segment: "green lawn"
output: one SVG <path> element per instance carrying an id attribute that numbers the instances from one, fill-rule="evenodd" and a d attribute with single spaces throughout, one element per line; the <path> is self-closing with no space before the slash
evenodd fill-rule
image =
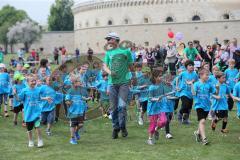
<path id="1" fill-rule="evenodd" d="M 192 134 L 197 126 L 195 111 L 191 118 L 192 124 L 188 126 L 180 125 L 175 119 L 171 124 L 171 129 L 174 139 L 170 140 L 165 139 L 164 131 L 160 131 L 160 138 L 154 147 L 146 144 L 147 137 L 147 123 L 143 126 L 138 126 L 135 120 L 134 112 L 130 110 L 132 120 L 128 122 L 129 137 L 125 138 L 120 138 L 116 140 L 111 140 L 111 124 L 109 120 L 100 118 L 86 122 L 85 125 L 86 132 L 83 133 L 78 145 L 73 145 L 69 144 L 70 133 L 69 132 L 69 124 L 65 121 L 62 120 L 53 126 L 53 134 L 51 137 L 47 137 L 45 133 L 45 126 L 42 127 L 43 137 L 45 144 L 44 148 L 27 148 L 27 140 L 26 129 L 19 126 L 13 126 L 12 119 L 12 115 L 8 118 L 0 118 L 0 141 L 0 160 L 47 160 L 45 159 L 53 160 L 78 160 L 83 159 L 104 160 L 131 159 L 135 160 L 150 159 L 148 160 L 159 159 L 170 160 L 174 159 L 195 160 L 207 159 L 212 160 L 235 160 L 239 159 L 240 153 L 240 141 L 238 138 L 240 134 L 239 120 L 235 116 L 235 111 L 231 111 L 228 126 L 231 132 L 226 135 L 221 134 L 220 131 L 221 123 L 219 123 L 216 131 L 212 132 L 210 129 L 210 125 L 209 121 L 206 128 L 208 137 L 212 144 L 206 147 L 196 143 Z"/>
<path id="2" fill-rule="evenodd" d="M 83 133 L 78 145 L 73 145 L 69 144 L 70 135 L 69 130 L 69 124 L 63 120 L 54 125 L 52 130 L 54 134 L 50 137 L 47 137 L 45 133 L 45 126 L 42 127 L 43 137 L 45 145 L 43 148 L 27 148 L 27 138 L 26 129 L 21 127 L 20 125 L 14 127 L 12 121 L 13 116 L 11 113 L 9 118 L 0 117 L 0 160 L 79 160 L 83 159 L 94 160 L 117 160 L 121 159 L 134 160 L 154 160 L 158 159 L 169 160 L 173 160 L 177 159 L 182 160 L 236 160 L 240 158 L 240 141 L 238 138 L 240 135 L 240 121 L 236 117 L 236 111 L 230 112 L 230 116 L 228 126 L 230 133 L 224 135 L 220 133 L 221 123 L 219 123 L 216 131 L 212 132 L 210 128 L 210 122 L 208 121 L 206 129 L 208 137 L 212 144 L 208 146 L 203 146 L 195 142 L 193 135 L 193 131 L 196 130 L 197 124 L 195 111 L 193 113 L 191 119 L 192 123 L 188 126 L 181 125 L 174 119 L 171 124 L 171 129 L 174 139 L 170 140 L 166 140 L 164 131 L 160 131 L 160 140 L 153 146 L 146 145 L 146 141 L 148 137 L 147 128 L 148 126 L 146 122 L 144 126 L 138 126 L 136 122 L 136 118 L 133 106 L 129 113 L 132 119 L 128 121 L 128 126 L 129 136 L 126 138 L 120 138 L 116 140 L 111 140 L 111 123 L 109 120 L 100 118 L 86 122 L 85 125 L 86 133 Z M 13 55 L 7 55 L 5 58 L 5 62 L 10 59 Z"/>

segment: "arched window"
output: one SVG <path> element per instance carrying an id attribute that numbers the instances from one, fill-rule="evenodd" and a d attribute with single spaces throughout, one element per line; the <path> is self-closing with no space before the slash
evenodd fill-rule
<path id="1" fill-rule="evenodd" d="M 86 24 L 86 27 L 89 27 L 89 22 L 86 22 L 85 26 Z"/>
<path id="2" fill-rule="evenodd" d="M 230 15 L 228 14 L 223 14 L 223 19 L 225 20 L 229 20 L 230 19 Z"/>
<path id="3" fill-rule="evenodd" d="M 124 24 L 129 24 L 129 20 L 128 19 L 124 19 Z"/>
<path id="4" fill-rule="evenodd" d="M 167 17 L 165 21 L 166 22 L 173 22 L 173 18 L 171 17 Z"/>
<path id="5" fill-rule="evenodd" d="M 201 20 L 200 16 L 196 15 L 195 14 L 192 18 L 192 21 L 200 21 Z"/>
<path id="6" fill-rule="evenodd" d="M 144 19 L 144 23 L 149 23 L 149 18 L 145 17 Z"/>
<path id="7" fill-rule="evenodd" d="M 113 25 L 113 24 L 112 20 L 108 20 L 108 25 Z"/>
<path id="8" fill-rule="evenodd" d="M 98 26 L 99 26 L 99 22 L 100 21 L 96 20 L 95 25 Z"/>

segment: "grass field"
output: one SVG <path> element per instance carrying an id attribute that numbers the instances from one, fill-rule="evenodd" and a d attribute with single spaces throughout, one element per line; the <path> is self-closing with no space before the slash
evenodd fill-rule
<path id="1" fill-rule="evenodd" d="M 221 123 L 219 123 L 215 132 L 212 132 L 210 128 L 210 121 L 208 121 L 206 127 L 208 139 L 212 143 L 208 146 L 203 146 L 195 142 L 193 135 L 193 131 L 197 128 L 196 112 L 192 112 L 191 120 L 191 124 L 187 126 L 181 125 L 174 119 L 170 125 L 174 139 L 168 140 L 165 137 L 165 132 L 160 130 L 160 138 L 154 146 L 150 146 L 145 143 L 148 137 L 147 130 L 148 125 L 146 121 L 145 126 L 138 126 L 136 122 L 136 118 L 134 110 L 134 106 L 132 106 L 129 112 L 131 116 L 131 120 L 128 120 L 128 127 L 129 135 L 126 139 L 121 137 L 116 140 L 111 140 L 111 130 L 112 132 L 111 122 L 107 119 L 100 118 L 85 122 L 85 128 L 86 132 L 82 134 L 78 145 L 73 145 L 69 144 L 70 135 L 69 130 L 69 125 L 66 121 L 62 120 L 55 124 L 52 130 L 53 134 L 51 137 L 46 136 L 45 131 L 45 126 L 42 126 L 43 139 L 45 144 L 44 148 L 27 148 L 27 138 L 26 129 L 21 127 L 21 125 L 13 126 L 12 120 L 13 116 L 11 113 L 9 118 L 0 117 L 0 160 L 118 160 L 122 159 L 131 160 L 185 160 L 238 160 L 240 156 L 240 141 L 238 137 L 240 136 L 240 121 L 236 117 L 236 109 L 230 113 L 228 127 L 227 127 L 230 131 L 228 134 L 224 135 L 220 133 Z"/>
<path id="2" fill-rule="evenodd" d="M 221 122 L 219 124 L 217 129 L 214 133 L 210 129 L 210 125 L 209 121 L 206 128 L 208 137 L 211 142 L 210 146 L 204 146 L 196 143 L 193 136 L 193 132 L 197 126 L 195 112 L 191 118 L 192 124 L 188 126 L 181 125 L 174 119 L 171 124 L 171 129 L 174 139 L 166 140 L 164 131 L 160 131 L 160 140 L 153 146 L 146 145 L 147 135 L 147 123 L 143 126 L 138 126 L 135 120 L 134 112 L 131 110 L 132 120 L 128 122 L 129 137 L 125 138 L 120 138 L 116 140 L 111 140 L 111 124 L 109 120 L 100 118 L 86 122 L 85 126 L 86 132 L 82 134 L 81 139 L 78 145 L 73 145 L 69 144 L 70 135 L 67 121 L 61 121 L 54 125 L 53 130 L 53 135 L 50 137 L 46 136 L 45 132 L 45 126 L 42 126 L 43 138 L 46 145 L 42 148 L 27 148 L 27 140 L 26 129 L 19 126 L 13 126 L 12 119 L 12 115 L 8 118 L 0 118 L 0 159 L 3 160 L 55 160 L 78 160 L 82 159 L 105 160 L 125 159 L 132 160 L 150 160 L 157 159 L 170 160 L 174 159 L 185 160 L 235 160 L 239 159 L 240 153 L 240 141 L 238 138 L 240 134 L 239 120 L 235 116 L 235 111 L 231 111 L 228 126 L 230 130 L 229 134 L 224 135 L 220 133 Z"/>

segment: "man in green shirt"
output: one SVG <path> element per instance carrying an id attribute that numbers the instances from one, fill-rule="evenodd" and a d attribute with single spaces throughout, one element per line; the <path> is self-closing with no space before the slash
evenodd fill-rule
<path id="1" fill-rule="evenodd" d="M 104 61 L 103 68 L 109 75 L 108 81 L 109 89 L 109 96 L 110 106 L 112 110 L 112 121 L 113 129 L 112 136 L 113 140 L 118 138 L 118 134 L 121 129 L 122 133 L 122 137 L 127 137 L 128 133 L 126 128 L 127 108 L 127 101 L 129 90 L 129 82 L 130 78 L 129 69 L 133 71 L 133 69 L 132 65 L 133 61 L 131 54 L 131 52 L 127 49 L 119 48 L 119 43 L 120 39 L 118 35 L 117 34 L 112 32 L 108 34 L 106 38 L 108 45 L 111 45 L 113 49 L 107 51 L 105 55 Z"/>
<path id="2" fill-rule="evenodd" d="M 202 60 L 202 58 L 196 48 L 193 47 L 193 42 L 189 41 L 191 42 L 188 42 L 188 46 L 190 47 L 186 47 L 183 52 L 184 54 L 185 60 L 188 60 L 195 61 L 196 57 L 197 57 L 201 58 L 199 59 Z"/>

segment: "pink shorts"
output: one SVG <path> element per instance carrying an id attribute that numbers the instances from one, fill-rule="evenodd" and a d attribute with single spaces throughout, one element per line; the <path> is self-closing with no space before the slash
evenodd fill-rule
<path id="1" fill-rule="evenodd" d="M 167 122 L 167 118 L 165 112 L 161 112 L 161 113 L 154 115 L 149 116 L 149 122 L 150 120 L 148 131 L 150 134 L 154 134 L 155 130 L 156 127 L 161 128 L 165 126 Z"/>

